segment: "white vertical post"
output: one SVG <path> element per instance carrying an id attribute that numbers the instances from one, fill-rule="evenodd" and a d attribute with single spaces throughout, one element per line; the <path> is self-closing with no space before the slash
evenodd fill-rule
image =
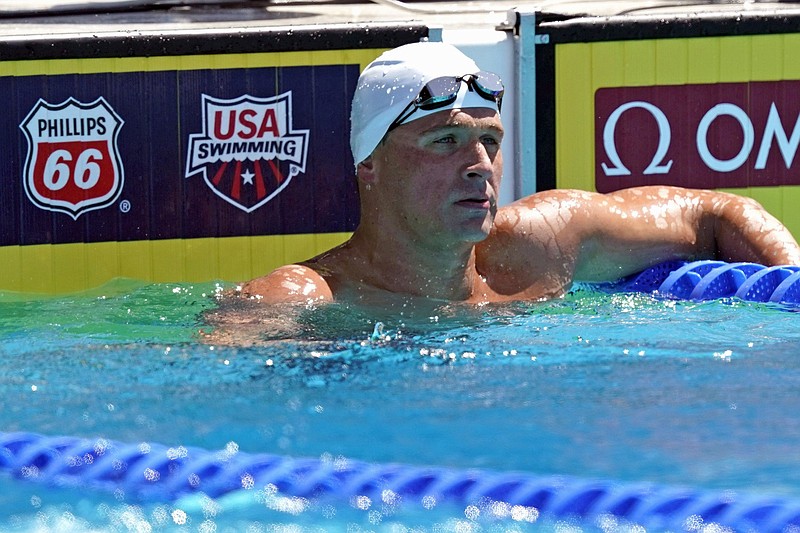
<path id="1" fill-rule="evenodd" d="M 515 136 L 515 172 L 516 178 L 515 197 L 519 198 L 530 195 L 537 191 L 536 171 L 536 72 L 535 49 L 537 38 L 535 31 L 536 12 L 523 12 L 514 10 L 510 14 L 516 14 L 516 36 L 515 59 L 517 96 L 516 101 L 516 119 L 517 130 Z"/>

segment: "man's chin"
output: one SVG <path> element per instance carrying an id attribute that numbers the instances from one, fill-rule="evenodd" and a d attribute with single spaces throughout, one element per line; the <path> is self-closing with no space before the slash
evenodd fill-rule
<path id="1" fill-rule="evenodd" d="M 451 225 L 454 221 L 457 226 L 450 226 L 454 236 L 458 234 L 458 240 L 474 244 L 484 241 L 489 235 L 493 226 L 494 220 L 494 212 L 489 210 L 483 212 L 478 214 L 476 209 L 472 216 L 459 219 L 455 217 L 451 218 Z"/>
<path id="2" fill-rule="evenodd" d="M 484 241 L 489 236 L 491 228 L 491 223 L 485 223 L 480 226 L 475 228 L 471 228 L 470 230 L 465 232 L 465 240 L 474 244 L 477 244 Z"/>

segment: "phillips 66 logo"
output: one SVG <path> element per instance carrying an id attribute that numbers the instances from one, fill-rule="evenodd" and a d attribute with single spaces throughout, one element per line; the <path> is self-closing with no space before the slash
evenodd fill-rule
<path id="1" fill-rule="evenodd" d="M 102 97 L 88 104 L 70 98 L 60 104 L 54 105 L 40 99 L 29 113 L 20 126 L 28 141 L 28 151 L 23 176 L 24 189 L 31 202 L 42 209 L 66 213 L 76 220 L 83 212 L 103 208 L 111 204 L 118 198 L 123 186 L 123 169 L 117 147 L 117 138 L 123 121 Z"/>
<path id="2" fill-rule="evenodd" d="M 232 205 L 249 213 L 269 202 L 286 187 L 294 176 L 305 171 L 309 131 L 293 129 L 291 91 L 274 97 L 262 98 L 244 95 L 234 99 L 219 99 L 202 94 L 203 133 L 190 134 L 187 160 L 186 177 L 201 173 L 211 191 Z"/>

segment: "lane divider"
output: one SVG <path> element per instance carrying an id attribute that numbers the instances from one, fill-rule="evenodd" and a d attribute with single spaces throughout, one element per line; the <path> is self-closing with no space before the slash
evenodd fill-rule
<path id="1" fill-rule="evenodd" d="M 800 530 L 800 502 L 768 497 L 660 486 L 652 484 L 579 479 L 562 476 L 541 476 L 518 472 L 511 473 L 361 462 L 297 458 L 266 454 L 249 454 L 233 450 L 211 451 L 196 448 L 172 447 L 151 443 L 129 444 L 106 440 L 59 436 L 45 436 L 32 433 L 0 433 L 0 469 L 17 478 L 60 486 L 124 491 L 126 499 L 169 502 L 194 493 L 217 497 L 238 491 L 272 486 L 279 494 L 310 499 L 351 501 L 363 496 L 379 501 L 389 495 L 403 505 L 452 504 L 463 507 L 492 501 L 525 508 L 541 519 L 576 518 L 592 522 L 610 516 L 657 530 L 685 530 L 715 524 L 738 531 L 780 532 Z"/>
<path id="2" fill-rule="evenodd" d="M 729 263 L 721 261 L 705 260 L 692 262 L 672 261 L 656 265 L 621 281 L 605 285 L 609 290 L 618 291 L 655 292 L 660 295 L 679 299 L 706 300 L 733 297 L 749 301 L 791 304 L 800 304 L 800 266 L 767 266 L 747 262 Z"/>

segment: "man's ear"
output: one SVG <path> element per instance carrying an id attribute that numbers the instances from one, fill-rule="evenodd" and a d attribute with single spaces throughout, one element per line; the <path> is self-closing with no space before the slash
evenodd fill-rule
<path id="1" fill-rule="evenodd" d="M 374 159 L 372 155 L 371 155 L 357 165 L 357 176 L 360 181 L 366 184 L 376 183 L 376 177 Z"/>

